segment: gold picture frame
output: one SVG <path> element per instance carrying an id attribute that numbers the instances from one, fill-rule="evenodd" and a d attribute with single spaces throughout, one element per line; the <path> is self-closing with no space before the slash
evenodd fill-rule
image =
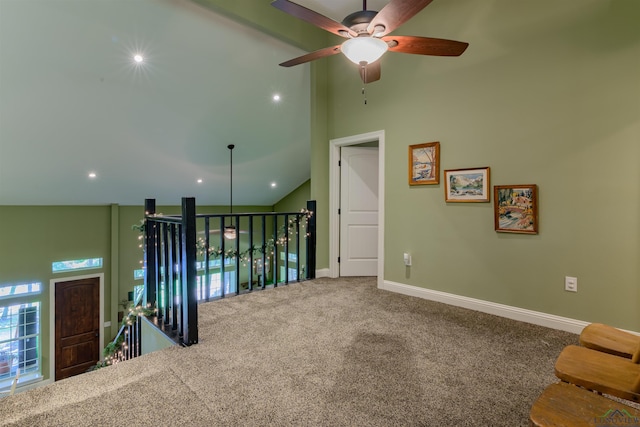
<path id="1" fill-rule="evenodd" d="M 490 167 L 482 167 L 478 168 L 472 168 L 449 170 L 444 171 L 445 202 L 451 202 L 471 203 L 478 202 L 489 202 L 491 189 L 490 184 Z"/>
<path id="2" fill-rule="evenodd" d="M 408 178 L 408 182 L 410 186 L 419 185 L 428 185 L 439 184 L 440 152 L 440 142 L 431 142 L 419 144 L 409 146 Z"/>
<path id="3" fill-rule="evenodd" d="M 494 224 L 496 232 L 516 233 L 533 234 L 537 234 L 539 229 L 538 212 L 538 192 L 537 185 L 533 184 L 526 184 L 524 185 L 508 185 L 494 186 Z"/>

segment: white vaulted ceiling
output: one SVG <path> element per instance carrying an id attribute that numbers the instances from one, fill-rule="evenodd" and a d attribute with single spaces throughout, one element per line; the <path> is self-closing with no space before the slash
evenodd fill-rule
<path id="1" fill-rule="evenodd" d="M 198 204 L 225 205 L 229 199 L 229 144 L 234 144 L 234 204 L 272 205 L 310 177 L 310 81 L 308 64 L 286 69 L 277 64 L 307 52 L 226 18 L 190 0 L 0 0 L 0 205 L 142 204 L 145 198 L 156 198 L 159 204 L 179 204 L 182 196 L 195 196 Z M 298 0 L 300 4 L 339 21 L 364 5 L 358 0 Z M 388 1 L 368 1 L 368 9 L 380 10 Z M 144 62 L 136 66 L 133 57 L 137 52 L 144 56 Z M 282 96 L 280 102 L 272 102 L 274 93 Z"/>
<path id="2" fill-rule="evenodd" d="M 230 20 L 187 0 L 0 0 L 0 205 L 82 204 L 142 204 L 146 197 L 156 198 L 160 204 L 179 204 L 182 196 L 195 196 L 198 204 L 229 204 L 229 144 L 234 144 L 234 204 L 271 205 L 310 177 L 309 66 L 286 70 L 277 65 L 282 60 L 305 52 Z M 135 53 L 143 54 L 145 62 L 136 66 L 132 58 Z M 282 97 L 279 103 L 271 99 L 275 93 Z M 87 178 L 92 171 L 97 178 Z"/>

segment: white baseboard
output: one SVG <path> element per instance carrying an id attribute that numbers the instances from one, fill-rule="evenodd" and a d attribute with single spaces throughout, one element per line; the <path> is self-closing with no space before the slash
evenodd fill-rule
<path id="1" fill-rule="evenodd" d="M 18 386 L 16 389 L 15 393 L 17 394 L 23 392 L 33 389 L 45 386 L 54 383 L 54 379 L 46 379 L 48 380 L 36 381 L 30 382 L 22 386 Z"/>
<path id="2" fill-rule="evenodd" d="M 329 268 L 325 268 L 323 269 L 317 269 L 316 272 L 316 278 L 330 277 L 330 270 Z"/>
<path id="3" fill-rule="evenodd" d="M 393 292 L 425 299 L 499 316 L 568 332 L 580 334 L 581 330 L 590 323 L 582 321 L 530 310 L 505 305 L 447 293 L 404 284 L 385 280 L 379 288 Z"/>

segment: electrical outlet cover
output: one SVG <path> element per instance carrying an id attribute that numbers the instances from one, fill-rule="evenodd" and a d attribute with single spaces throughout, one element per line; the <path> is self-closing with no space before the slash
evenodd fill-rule
<path id="1" fill-rule="evenodd" d="M 575 277 L 566 276 L 565 279 L 565 289 L 566 291 L 577 292 L 577 278 Z"/>

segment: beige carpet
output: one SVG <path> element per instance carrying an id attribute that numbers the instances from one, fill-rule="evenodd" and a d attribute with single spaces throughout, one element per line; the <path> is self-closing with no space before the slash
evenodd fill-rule
<path id="1" fill-rule="evenodd" d="M 199 305 L 200 343 L 185 349 L 176 347 L 0 400 L 0 424 L 19 426 L 219 426 L 527 426 L 530 405 L 547 385 L 554 381 L 553 362 L 565 345 L 578 343 L 575 335 L 376 289 L 375 278 L 346 279 L 318 279 Z"/>

